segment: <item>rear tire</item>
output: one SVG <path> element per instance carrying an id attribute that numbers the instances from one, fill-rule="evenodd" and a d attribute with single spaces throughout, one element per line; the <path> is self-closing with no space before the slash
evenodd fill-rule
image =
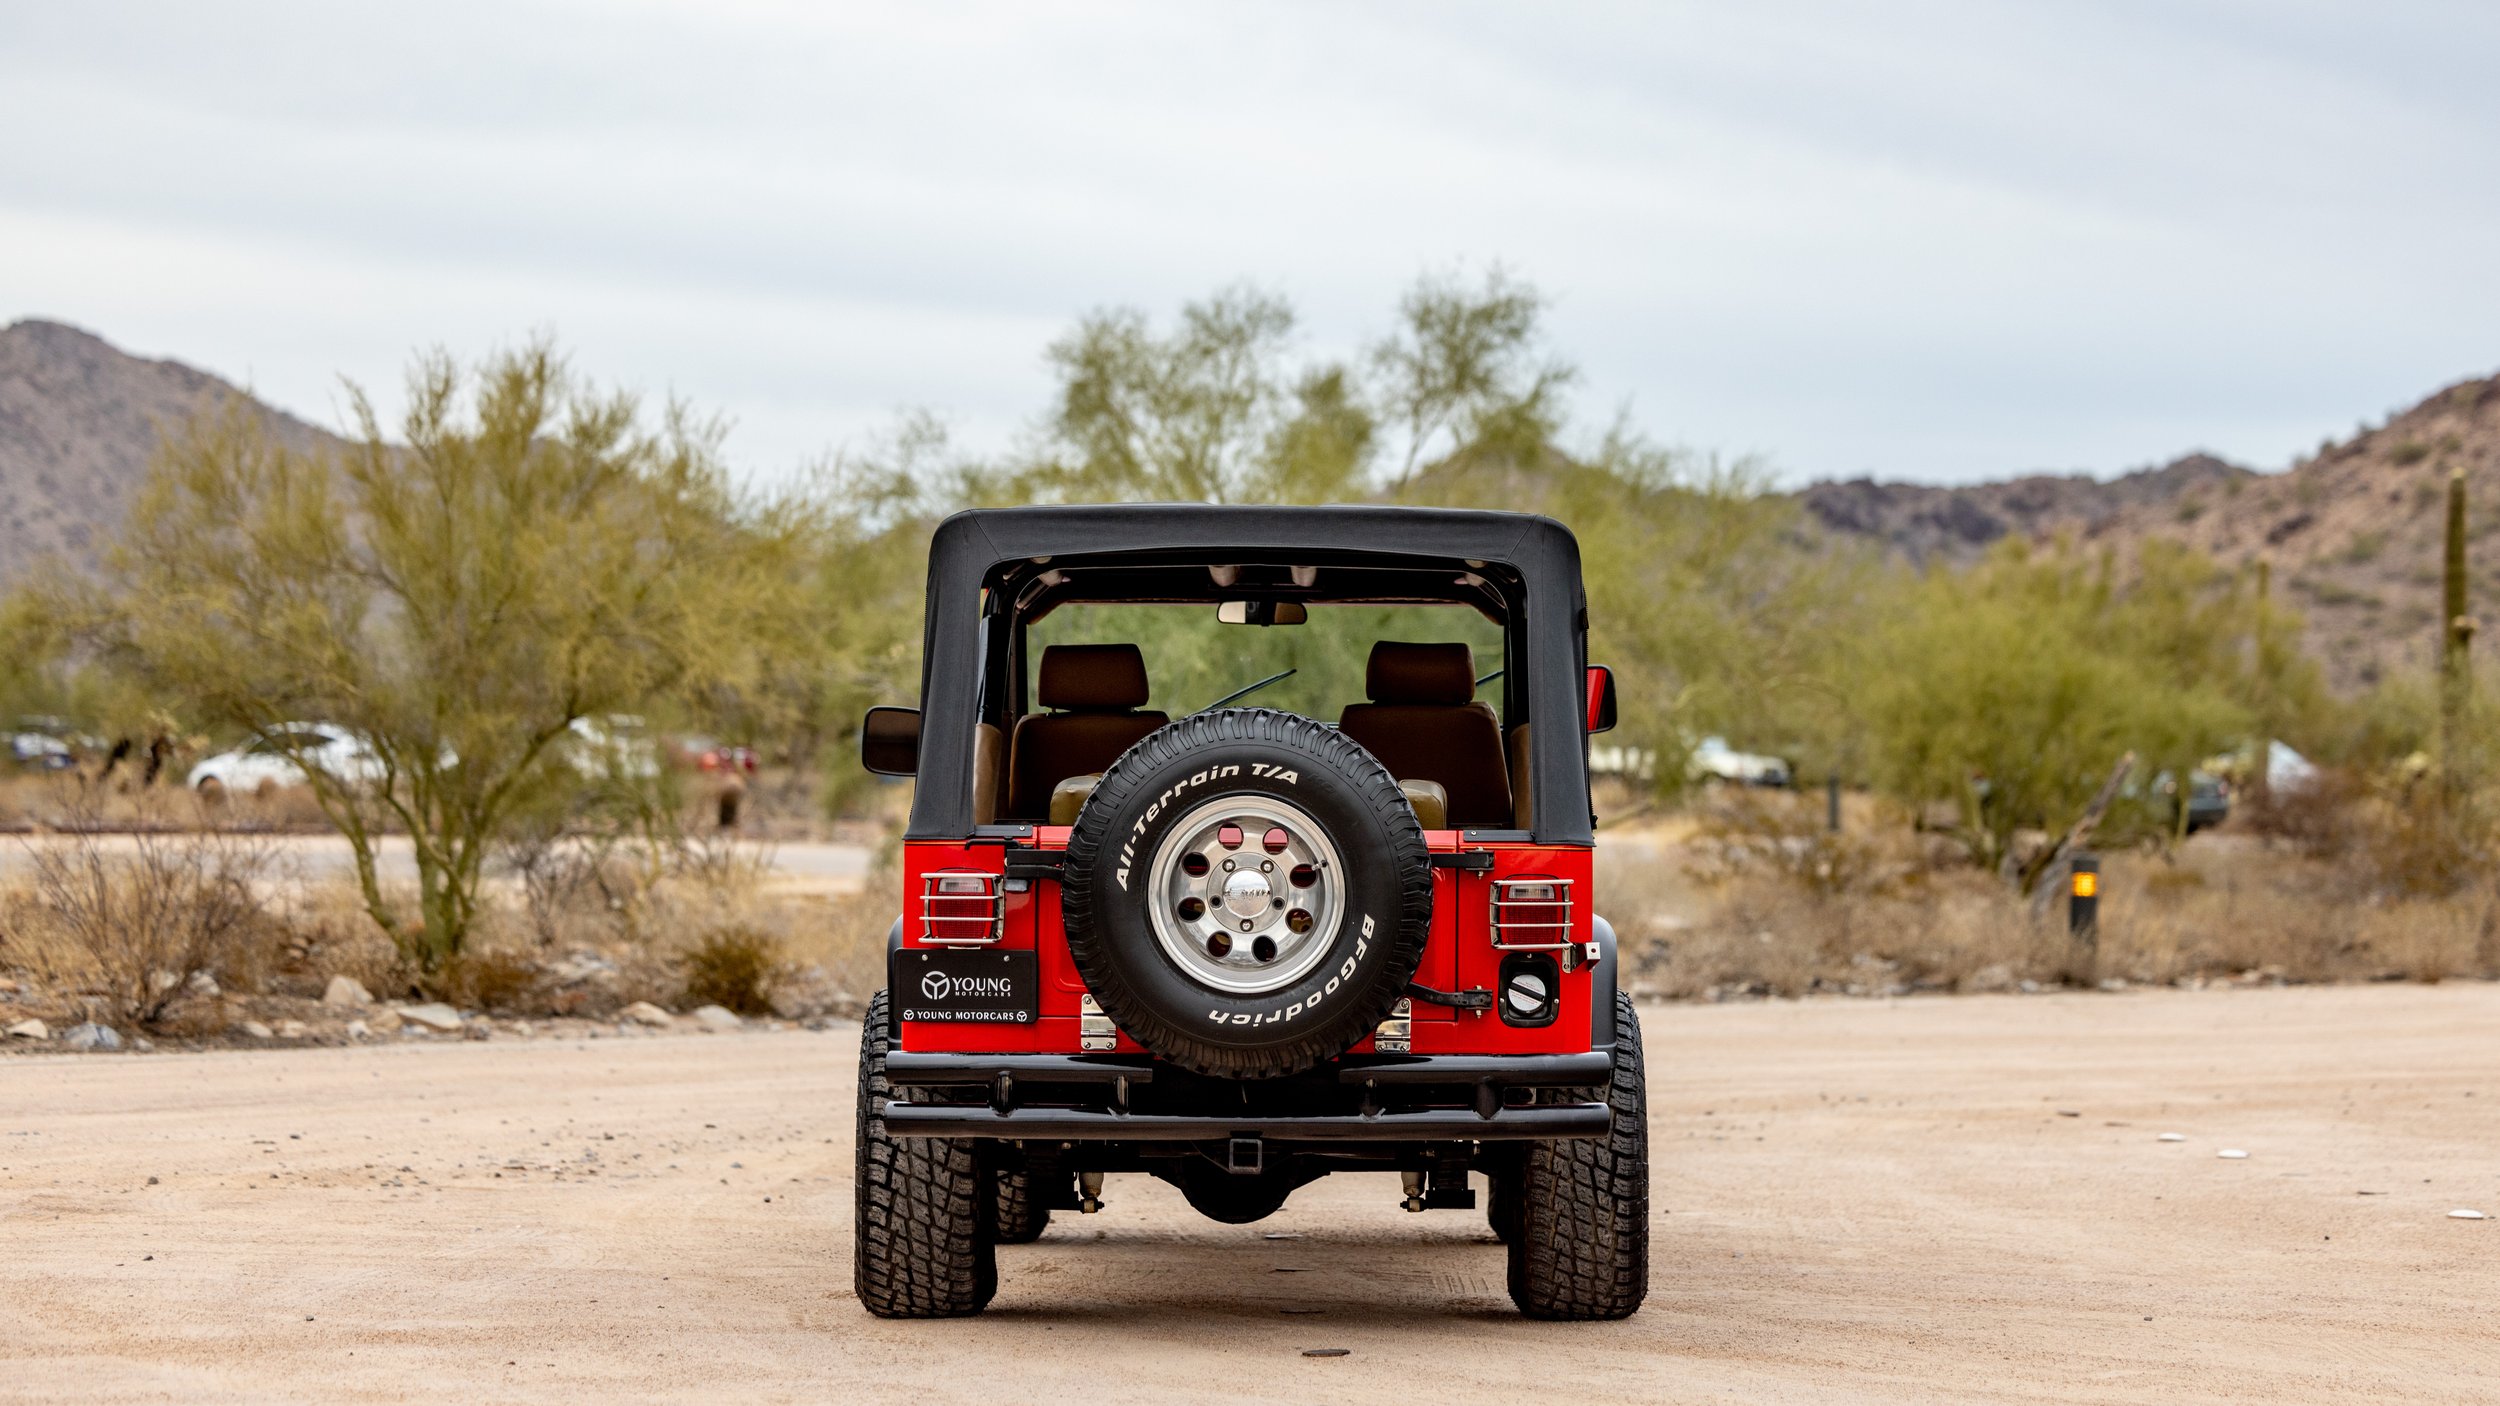
<path id="1" fill-rule="evenodd" d="M 885 1318 L 948 1318 L 979 1313 L 996 1292 L 992 1181 L 969 1140 L 891 1137 L 880 1115 L 893 1094 L 884 1069 L 889 1040 L 888 993 L 880 990 L 871 1000 L 863 1020 L 857 1101 L 854 1246 L 855 1294 L 868 1313 Z"/>
<path id="2" fill-rule="evenodd" d="M 1001 1170 L 994 1174 L 994 1243 L 1016 1245 L 1033 1243 L 1042 1235 L 1050 1223 L 1051 1210 L 1044 1202 L 1045 1174 L 1029 1170 Z M 1065 1173 L 1058 1176 L 1064 1183 Z"/>
<path id="3" fill-rule="evenodd" d="M 1534 1144 L 1529 1148 L 1517 1184 L 1519 1212 L 1509 1244 L 1508 1274 L 1510 1294 L 1523 1315 L 1538 1319 L 1573 1321 L 1622 1319 L 1637 1311 L 1646 1296 L 1648 1273 L 1648 1157 L 1645 1086 L 1638 1016 L 1628 996 L 1617 992 L 1613 1076 L 1607 1089 L 1587 1091 L 1589 1097 L 1603 1096 L 1613 1112 L 1608 1136 Z"/>

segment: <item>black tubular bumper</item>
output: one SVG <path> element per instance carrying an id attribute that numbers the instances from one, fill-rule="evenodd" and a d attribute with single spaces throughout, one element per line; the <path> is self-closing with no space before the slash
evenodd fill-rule
<path id="1" fill-rule="evenodd" d="M 883 1121 L 896 1137 L 1045 1139 L 1126 1142 L 1200 1142 L 1255 1136 L 1278 1142 L 1342 1143 L 1553 1140 L 1604 1136 L 1611 1125 L 1608 1105 L 1597 1103 L 1499 1108 L 1488 1118 L 1468 1109 L 1433 1109 L 1292 1117 L 1244 1117 L 1122 1113 L 1099 1110 L 1049 1107 L 1016 1107 L 1002 1112 L 986 1106 L 895 1104 L 887 1106 Z"/>
<path id="2" fill-rule="evenodd" d="M 1604 1136 L 1610 1129 L 1610 1108 L 1581 1091 L 1603 1087 L 1611 1077 L 1612 1051 L 1603 1049 L 1583 1053 L 1521 1056 L 1413 1055 L 1350 1056 L 1291 1087 L 1265 1089 L 1257 1105 L 1222 1109 L 1229 1099 L 1193 1097 L 1192 1077 L 1135 1055 L 889 1053 L 886 1077 L 901 1095 L 882 1111 L 893 1136 L 1149 1143 L 1204 1142 L 1255 1136 L 1281 1143 L 1389 1143 L 1553 1140 Z M 1571 1090 L 1573 1101 L 1510 1102 L 1514 1090 Z"/>

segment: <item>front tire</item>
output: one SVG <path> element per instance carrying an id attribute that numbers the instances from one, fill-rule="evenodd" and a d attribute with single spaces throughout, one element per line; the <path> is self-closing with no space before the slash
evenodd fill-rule
<path id="1" fill-rule="evenodd" d="M 889 1045 L 889 993 L 880 990 L 871 1000 L 863 1019 L 857 1100 L 854 1245 L 855 1292 L 862 1306 L 875 1317 L 917 1319 L 959 1317 L 979 1313 L 995 1295 L 996 1283 L 991 1180 L 968 1140 L 893 1137 L 887 1133 L 881 1113 L 893 1094 L 884 1069 Z"/>
<path id="2" fill-rule="evenodd" d="M 1529 1318 L 1570 1321 L 1622 1319 L 1637 1311 L 1646 1296 L 1648 1273 L 1648 1155 L 1645 1084 L 1638 1016 L 1628 996 L 1617 992 L 1613 1076 L 1603 1094 L 1612 1111 L 1611 1129 L 1604 1138 L 1574 1139 L 1531 1145 L 1517 1178 L 1517 1216 L 1507 1240 L 1509 1290 L 1516 1306 Z"/>

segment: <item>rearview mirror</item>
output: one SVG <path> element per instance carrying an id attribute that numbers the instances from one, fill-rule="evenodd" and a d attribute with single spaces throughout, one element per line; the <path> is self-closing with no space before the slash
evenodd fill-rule
<path id="1" fill-rule="evenodd" d="M 1301 625 L 1307 622 L 1307 607 L 1300 602 L 1250 599 L 1225 600 L 1219 604 L 1219 622 L 1227 624 L 1270 625 Z"/>
<path id="2" fill-rule="evenodd" d="M 1589 666 L 1586 671 L 1587 732 L 1594 734 L 1610 730 L 1617 725 L 1617 703 L 1615 683 L 1610 669 L 1604 666 Z"/>
<path id="3" fill-rule="evenodd" d="M 890 776 L 912 776 L 916 774 L 922 717 L 919 709 L 881 706 L 871 708 L 864 717 L 860 735 L 862 765 L 871 773 Z"/>

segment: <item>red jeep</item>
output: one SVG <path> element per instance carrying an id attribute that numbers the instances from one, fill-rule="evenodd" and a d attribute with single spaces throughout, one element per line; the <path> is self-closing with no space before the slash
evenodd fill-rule
<path id="1" fill-rule="evenodd" d="M 1594 910 L 1587 737 L 1613 724 L 1612 678 L 1585 662 L 1587 618 L 1575 538 L 1552 519 L 1507 513 L 1376 507 L 1281 508 L 1161 505 L 980 510 L 951 516 L 933 534 L 919 709 L 874 708 L 862 728 L 868 769 L 916 779 L 888 977 L 864 1021 L 858 1100 L 856 1289 L 877 1316 L 938 1317 L 979 1312 L 996 1289 L 995 1245 L 1033 1241 L 1054 1210 L 1096 1211 L 1106 1172 L 1151 1173 L 1216 1221 L 1245 1224 L 1273 1213 L 1298 1186 L 1337 1171 L 1397 1172 L 1407 1211 L 1474 1208 L 1471 1172 L 1487 1177 L 1491 1228 L 1507 1242 L 1511 1297 L 1530 1317 L 1603 1320 L 1632 1314 L 1646 1295 L 1648 1199 L 1644 1077 L 1634 1008 L 1617 990 L 1614 934 Z"/>

